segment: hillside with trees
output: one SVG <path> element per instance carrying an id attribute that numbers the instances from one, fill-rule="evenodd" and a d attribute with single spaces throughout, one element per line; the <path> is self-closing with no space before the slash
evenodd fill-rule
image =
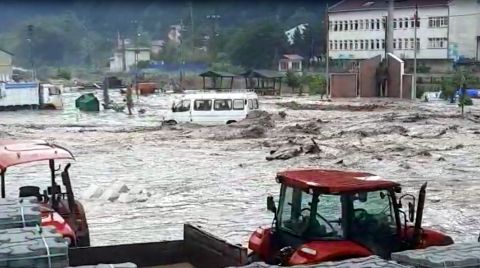
<path id="1" fill-rule="evenodd" d="M 152 40 L 167 40 L 167 33 L 172 25 L 183 25 L 181 44 L 177 45 L 167 42 L 159 55 L 153 55 L 154 60 L 161 60 L 165 62 L 178 63 L 182 60 L 207 63 L 211 66 L 232 66 L 266 68 L 272 67 L 278 57 L 285 53 L 296 53 L 307 58 L 324 54 L 324 25 L 325 2 L 241 2 L 237 1 L 195 2 L 135 1 L 88 1 L 72 0 L 70 1 L 12 1 L 0 2 L 0 8 L 4 27 L 0 27 L 0 47 L 14 53 L 16 66 L 29 67 L 30 44 L 33 58 L 37 66 L 51 66 L 60 67 L 77 66 L 94 70 L 105 67 L 117 41 L 117 35 L 134 40 L 136 35 L 137 45 L 148 46 Z M 307 23 L 308 27 L 302 34 L 295 32 L 293 45 L 288 43 L 284 32 L 302 23 Z M 29 24 L 33 26 L 31 44 L 27 29 Z M 217 15 L 214 20 L 211 15 Z"/>

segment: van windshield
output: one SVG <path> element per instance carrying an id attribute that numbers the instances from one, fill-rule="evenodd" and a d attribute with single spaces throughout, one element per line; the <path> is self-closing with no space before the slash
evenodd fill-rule
<path id="1" fill-rule="evenodd" d="M 190 100 L 182 100 L 174 105 L 172 109 L 173 112 L 185 112 L 190 110 Z"/>

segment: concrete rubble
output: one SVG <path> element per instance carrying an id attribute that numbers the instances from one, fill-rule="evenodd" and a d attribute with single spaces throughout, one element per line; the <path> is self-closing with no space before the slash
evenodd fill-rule
<path id="1" fill-rule="evenodd" d="M 480 267 L 480 243 L 476 242 L 472 243 L 461 243 L 448 246 L 438 247 L 431 247 L 420 250 L 411 250 L 395 253 L 392 254 L 392 259 L 399 263 L 416 267 L 433 268 L 442 267 L 446 268 L 451 267 Z"/>

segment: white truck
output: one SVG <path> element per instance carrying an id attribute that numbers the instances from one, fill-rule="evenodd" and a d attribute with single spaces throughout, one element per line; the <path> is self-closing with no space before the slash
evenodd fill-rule
<path id="1" fill-rule="evenodd" d="M 22 108 L 45 109 L 63 109 L 62 90 L 60 86 L 49 84 L 41 84 L 34 82 L 0 82 L 0 110 L 13 110 Z"/>

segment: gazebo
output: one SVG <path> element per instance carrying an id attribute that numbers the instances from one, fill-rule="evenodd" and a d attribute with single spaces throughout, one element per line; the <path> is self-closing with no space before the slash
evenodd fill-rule
<path id="1" fill-rule="evenodd" d="M 199 74 L 203 79 L 203 89 L 211 89 L 215 90 L 230 89 L 230 91 L 233 87 L 233 83 L 234 79 L 237 75 L 230 73 L 227 72 L 213 71 L 210 71 L 212 70 Z M 230 79 L 229 86 L 223 87 L 223 78 Z M 211 86 L 207 87 L 206 81 L 206 77 L 210 78 L 211 80 Z M 217 80 L 220 79 L 220 81 Z"/>
<path id="2" fill-rule="evenodd" d="M 245 79 L 246 89 L 254 89 L 258 93 L 264 95 L 268 94 L 275 95 L 280 95 L 281 91 L 281 84 L 282 80 L 286 75 L 278 71 L 268 70 L 261 70 L 251 69 L 242 74 Z"/>

